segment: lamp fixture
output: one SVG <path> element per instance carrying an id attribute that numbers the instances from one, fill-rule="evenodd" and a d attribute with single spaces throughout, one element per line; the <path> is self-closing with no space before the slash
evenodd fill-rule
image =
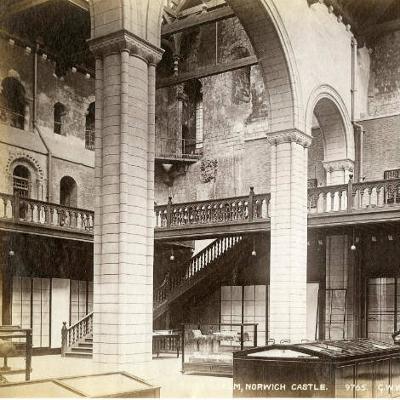
<path id="1" fill-rule="evenodd" d="M 376 236 L 371 236 L 371 240 L 372 242 L 376 242 L 377 240 Z"/>
<path id="2" fill-rule="evenodd" d="M 388 236 L 388 240 L 391 241 L 393 241 L 393 235 L 389 234 Z"/>
<path id="3" fill-rule="evenodd" d="M 355 251 L 356 250 L 355 239 L 355 232 L 353 227 L 352 240 L 352 246 L 351 244 L 350 249 L 351 251 Z"/>
<path id="4" fill-rule="evenodd" d="M 9 251 L 9 256 L 12 257 L 16 254 L 15 253 L 12 249 L 10 250 Z"/>
<path id="5" fill-rule="evenodd" d="M 253 248 L 251 254 L 252 256 L 256 256 L 257 254 L 255 248 L 255 238 L 253 235 Z"/>
<path id="6" fill-rule="evenodd" d="M 172 248 L 171 250 L 170 261 L 174 261 L 175 259 L 174 253 Z"/>

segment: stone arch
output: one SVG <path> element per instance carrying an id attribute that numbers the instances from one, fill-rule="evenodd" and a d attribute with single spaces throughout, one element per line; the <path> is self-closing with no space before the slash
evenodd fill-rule
<path id="1" fill-rule="evenodd" d="M 13 175 L 14 169 L 18 166 L 23 166 L 29 171 L 31 183 L 30 194 L 31 198 L 42 200 L 44 197 L 44 174 L 42 169 L 38 161 L 32 156 L 30 154 L 18 152 L 18 153 L 14 155 L 10 154 L 5 170 L 9 183 L 10 190 L 12 190 L 13 180 Z"/>
<path id="2" fill-rule="evenodd" d="M 162 14 L 164 5 L 164 0 L 151 0 L 146 1 L 140 0 L 89 0 L 89 5 L 91 24 L 91 39 L 117 32 L 123 29 L 126 30 L 156 46 L 160 47 Z"/>
<path id="3" fill-rule="evenodd" d="M 302 105 L 299 88 L 299 77 L 293 52 L 285 26 L 275 5 L 275 0 L 255 0 L 250 2 L 241 0 L 226 0 L 239 19 L 249 38 L 260 65 L 271 108 L 269 114 L 269 130 L 273 132 L 301 127 L 301 115 Z"/>
<path id="4" fill-rule="evenodd" d="M 251 42 L 263 73 L 264 82 L 269 95 L 269 101 L 271 105 L 269 116 L 269 126 L 271 131 L 277 131 L 301 127 L 302 104 L 298 89 L 299 77 L 293 52 L 287 32 L 274 0 L 254 0 L 250 2 L 243 0 L 226 0 L 233 10 L 243 26 Z M 156 46 L 160 47 L 162 14 L 164 1 L 160 0 L 143 1 L 139 0 L 90 0 L 91 34 L 92 39 L 114 33 L 124 29 L 132 33 Z"/>
<path id="5" fill-rule="evenodd" d="M 60 183 L 60 204 L 71 207 L 77 207 L 78 193 L 78 186 L 75 179 L 70 176 L 66 175 L 61 178 Z"/>
<path id="6" fill-rule="evenodd" d="M 324 148 L 326 161 L 334 161 L 340 159 L 349 159 L 354 161 L 355 154 L 353 129 L 347 109 L 342 99 L 335 89 L 328 85 L 321 85 L 313 90 L 307 103 L 306 118 L 306 133 L 311 134 L 313 114 L 316 117 L 324 134 Z M 332 138 L 326 137 L 331 134 L 335 134 Z M 335 153 L 334 146 L 339 146 Z"/>
<path id="7" fill-rule="evenodd" d="M 322 137 L 324 156 L 323 162 L 327 173 L 327 178 L 334 172 L 331 179 L 327 179 L 328 184 L 337 183 L 345 183 L 347 176 L 343 171 L 347 170 L 349 173 L 353 171 L 353 166 L 355 154 L 354 136 L 351 121 L 345 105 L 339 94 L 331 87 L 327 85 L 321 85 L 315 89 L 311 94 L 307 105 L 306 116 L 306 133 L 311 136 L 312 123 L 314 115 L 318 123 Z"/>

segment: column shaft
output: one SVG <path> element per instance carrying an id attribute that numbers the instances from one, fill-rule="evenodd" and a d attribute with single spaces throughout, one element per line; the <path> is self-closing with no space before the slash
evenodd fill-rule
<path id="1" fill-rule="evenodd" d="M 295 131 L 290 133 L 270 134 L 271 150 L 271 247 L 270 270 L 270 337 L 278 341 L 287 339 L 293 342 L 306 338 L 307 320 L 306 300 L 307 278 L 307 153 L 311 138 L 304 134 Z"/>

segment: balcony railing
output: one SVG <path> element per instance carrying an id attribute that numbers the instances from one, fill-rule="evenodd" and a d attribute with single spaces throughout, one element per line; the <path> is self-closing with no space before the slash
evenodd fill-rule
<path id="1" fill-rule="evenodd" d="M 8 125 L 16 128 L 23 129 L 24 129 L 25 121 L 25 116 L 21 114 L 15 112 L 9 109 L 0 106 L 0 123 Z"/>
<path id="2" fill-rule="evenodd" d="M 200 158 L 200 154 L 197 153 L 196 148 L 196 140 L 188 139 L 178 139 L 162 138 L 156 137 L 156 158 L 177 159 L 185 159 L 196 160 Z"/>
<path id="3" fill-rule="evenodd" d="M 230 225 L 254 223 L 270 220 L 270 194 L 255 194 L 252 187 L 248 196 L 174 204 L 171 197 L 166 205 L 155 205 L 155 229 L 177 229 L 190 226 L 202 226 L 224 224 Z M 386 180 L 356 183 L 349 182 L 349 184 L 320 187 L 308 189 L 308 215 L 318 215 L 322 216 L 334 214 L 338 215 L 360 212 L 372 212 L 380 210 L 400 210 L 400 179 L 390 179 Z M 69 207 L 52 203 L 0 193 L 0 221 L 5 221 L 59 229 L 63 231 L 93 233 L 94 219 L 94 211 Z"/>
<path id="4" fill-rule="evenodd" d="M 0 193 L 0 220 L 7 220 L 16 223 L 26 223 L 39 226 L 43 226 L 65 230 L 87 232 L 93 232 L 94 218 L 94 212 L 89 210 L 79 209 L 32 199 L 22 198 L 16 196 Z"/>
<path id="5" fill-rule="evenodd" d="M 251 221 L 269 218 L 270 194 L 255 195 L 252 187 L 248 196 L 243 196 L 232 198 L 192 202 L 188 203 L 173 204 L 170 197 L 168 204 L 155 207 L 156 223 L 156 228 L 166 228 L 203 224 L 253 222 Z"/>
<path id="6" fill-rule="evenodd" d="M 255 194 L 251 188 L 249 196 L 175 204 L 173 204 L 171 197 L 166 205 L 155 206 L 156 222 L 156 228 L 176 228 L 193 225 L 202 225 L 224 223 L 245 223 L 270 219 L 270 194 Z M 349 182 L 348 184 L 312 188 L 308 189 L 308 214 L 327 215 L 331 213 L 349 213 L 360 211 L 389 210 L 400 206 L 400 179 L 385 180 L 356 183 Z"/>

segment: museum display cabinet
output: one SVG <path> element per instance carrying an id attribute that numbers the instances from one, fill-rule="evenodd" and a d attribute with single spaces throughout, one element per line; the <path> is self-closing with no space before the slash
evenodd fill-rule
<path id="1" fill-rule="evenodd" d="M 0 385 L 0 397 L 31 397 L 52 398 L 69 397 L 116 398 L 120 397 L 141 398 L 160 398 L 160 387 L 154 386 L 138 377 L 125 372 L 115 372 L 113 373 L 107 373 L 50 379 L 35 380 L 28 382 L 13 383 Z"/>
<path id="2" fill-rule="evenodd" d="M 233 360 L 233 352 L 247 348 L 252 348 L 257 346 L 257 324 L 251 323 L 218 323 L 213 324 L 182 324 L 182 372 L 223 376 L 232 376 Z"/>
<path id="3" fill-rule="evenodd" d="M 233 397 L 339 397 L 343 398 L 352 397 L 400 397 L 400 346 L 369 339 L 355 339 L 353 340 L 327 341 L 267 346 L 236 352 L 233 357 Z"/>
<path id="4" fill-rule="evenodd" d="M 32 333 L 31 329 L 23 329 L 19 326 L 9 325 L 0 326 L 0 357 L 3 358 L 3 364 L 0 368 L 0 377 L 9 374 L 25 374 L 25 380 L 29 382 L 31 373 L 32 353 Z M 25 368 L 11 368 L 8 364 L 8 357 L 24 356 L 25 362 Z"/>

